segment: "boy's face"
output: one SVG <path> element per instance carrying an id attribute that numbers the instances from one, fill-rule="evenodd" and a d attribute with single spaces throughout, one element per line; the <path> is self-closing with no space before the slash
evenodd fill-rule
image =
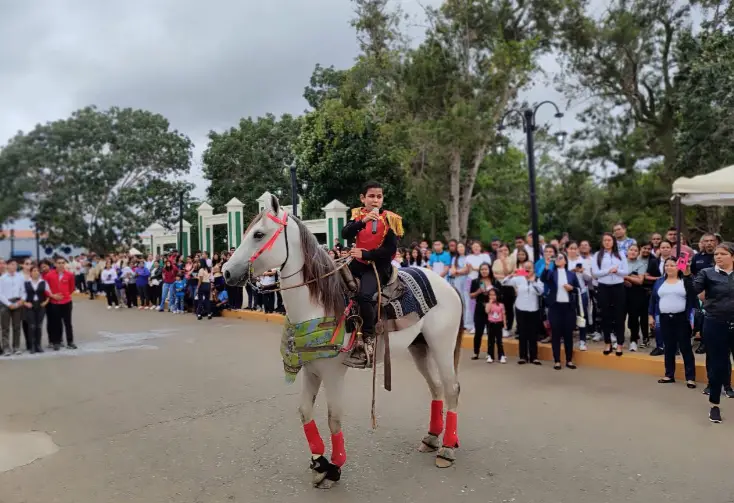
<path id="1" fill-rule="evenodd" d="M 367 210 L 371 210 L 375 208 L 381 208 L 383 203 L 383 190 L 380 188 L 371 188 L 367 190 L 366 194 L 361 194 L 360 199 L 362 203 Z"/>
<path id="2" fill-rule="evenodd" d="M 436 253 L 441 253 L 443 250 L 443 243 L 439 241 L 435 241 L 433 245 L 433 248 Z"/>

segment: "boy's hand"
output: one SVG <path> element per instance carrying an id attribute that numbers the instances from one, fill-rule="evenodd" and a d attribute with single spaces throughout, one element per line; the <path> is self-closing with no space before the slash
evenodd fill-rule
<path id="1" fill-rule="evenodd" d="M 350 251 L 350 256 L 354 257 L 355 258 L 362 259 L 363 257 L 363 251 L 365 250 L 358 248 L 352 248 Z"/>

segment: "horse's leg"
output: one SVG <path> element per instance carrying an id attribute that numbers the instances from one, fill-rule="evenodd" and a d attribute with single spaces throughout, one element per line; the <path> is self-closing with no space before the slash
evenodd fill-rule
<path id="1" fill-rule="evenodd" d="M 445 353 L 437 354 L 433 351 L 433 355 L 436 361 L 443 385 L 447 403 L 446 423 L 443 437 L 442 446 L 438 452 L 436 462 L 437 467 L 444 468 L 452 466 L 455 460 L 455 449 L 459 447 L 459 440 L 457 432 L 458 422 L 458 405 L 460 389 L 457 373 L 454 366 L 454 355 Z"/>
<path id="2" fill-rule="evenodd" d="M 313 412 L 314 404 L 323 379 L 305 367 L 302 371 L 303 382 L 301 400 L 299 407 L 299 411 L 305 435 L 312 455 L 311 462 L 311 468 L 314 472 L 314 484 L 318 484 L 327 475 L 325 470 L 319 471 L 320 467 L 329 465 L 328 460 L 324 457 L 325 447 L 317 426 L 313 418 Z"/>
<path id="3" fill-rule="evenodd" d="M 422 452 L 434 452 L 440 447 L 439 438 L 444 429 L 443 412 L 443 385 L 430 366 L 429 354 L 429 348 L 422 334 L 419 334 L 413 342 L 407 347 L 410 353 L 418 370 L 424 378 L 428 384 L 432 399 L 430 410 L 430 420 L 428 433 L 422 440 L 419 450 Z"/>
<path id="4" fill-rule="evenodd" d="M 345 445 L 342 428 L 343 402 L 344 378 L 348 367 L 335 360 L 323 361 L 322 368 L 322 376 L 326 394 L 328 413 L 328 422 L 331 435 L 332 453 L 331 459 L 324 476 L 316 486 L 325 490 L 331 488 L 335 482 L 339 481 L 341 476 L 341 468 L 346 461 Z"/>

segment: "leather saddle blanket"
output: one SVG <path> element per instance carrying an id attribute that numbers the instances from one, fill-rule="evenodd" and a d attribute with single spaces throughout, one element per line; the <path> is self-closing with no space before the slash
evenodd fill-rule
<path id="1" fill-rule="evenodd" d="M 438 304 L 430 282 L 422 270 L 408 267 L 399 269 L 393 268 L 391 278 L 382 290 L 382 306 L 387 316 L 387 330 L 392 331 L 398 331 L 406 329 L 419 321 L 431 309 Z"/>

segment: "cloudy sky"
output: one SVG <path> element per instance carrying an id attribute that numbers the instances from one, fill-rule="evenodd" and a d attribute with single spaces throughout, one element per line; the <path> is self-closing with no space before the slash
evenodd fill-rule
<path id="1" fill-rule="evenodd" d="M 200 177 L 200 159 L 209 129 L 222 130 L 236 124 L 241 117 L 288 113 L 299 114 L 307 107 L 301 95 L 316 63 L 344 68 L 351 65 L 357 53 L 355 34 L 348 22 L 354 17 L 351 0 L 214 0 L 207 2 L 188 0 L 128 0 L 124 2 L 103 2 L 96 0 L 38 0 L 0 2 L 0 105 L 0 144 L 19 130 L 30 130 L 35 124 L 66 117 L 74 110 L 93 103 L 102 109 L 112 106 L 141 108 L 161 113 L 171 121 L 173 127 L 187 134 L 196 145 L 194 165 L 190 178 L 197 184 L 196 196 L 203 197 L 207 183 Z M 417 21 L 408 29 L 412 38 L 419 38 L 424 30 L 419 24 L 423 5 L 438 5 L 441 0 L 394 0 Z M 524 94 L 527 100 L 555 99 L 561 105 L 564 99 L 542 82 Z M 552 74 L 559 69 L 550 56 L 541 63 Z M 563 128 L 571 131 L 577 123 L 568 115 L 563 121 Z M 543 118 L 552 120 L 551 110 L 547 110 Z"/>

